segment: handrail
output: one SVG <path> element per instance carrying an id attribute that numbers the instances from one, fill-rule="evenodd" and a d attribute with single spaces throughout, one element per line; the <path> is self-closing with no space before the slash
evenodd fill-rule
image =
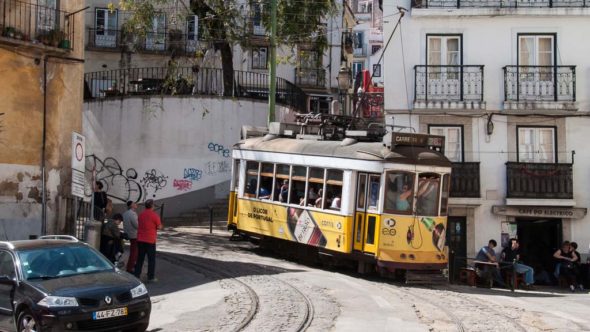
<path id="1" fill-rule="evenodd" d="M 201 68 L 197 66 L 187 67 L 168 66 L 170 67 L 148 67 L 108 70 L 88 73 L 84 74 L 85 84 L 85 90 L 84 97 L 85 101 L 110 97 L 117 97 L 160 94 L 161 95 L 207 95 L 264 100 L 268 100 L 269 86 L 268 74 L 235 70 L 234 73 L 232 90 L 228 93 L 225 89 L 223 68 Z M 301 112 L 307 112 L 307 94 L 299 87 L 283 78 L 277 78 L 277 88 L 276 97 L 277 103 L 294 108 Z"/>

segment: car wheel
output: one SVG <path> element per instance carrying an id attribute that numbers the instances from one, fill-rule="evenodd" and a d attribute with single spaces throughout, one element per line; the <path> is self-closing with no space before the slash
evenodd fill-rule
<path id="1" fill-rule="evenodd" d="M 34 317 L 29 309 L 22 310 L 18 317 L 18 332 L 39 332 L 40 330 L 36 321 Z"/>

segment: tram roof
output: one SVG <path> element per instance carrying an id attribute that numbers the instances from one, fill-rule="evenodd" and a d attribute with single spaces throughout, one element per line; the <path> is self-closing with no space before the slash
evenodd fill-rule
<path id="1" fill-rule="evenodd" d="M 351 144 L 343 143 L 346 141 L 323 141 L 283 138 L 268 139 L 264 137 L 257 137 L 244 140 L 234 147 L 238 150 L 245 150 L 317 156 L 347 158 L 371 161 L 382 161 L 406 164 L 429 165 L 447 167 L 451 167 L 451 162 L 441 153 L 423 147 L 407 146 L 396 146 L 391 150 L 384 146 L 383 142 L 358 142 Z"/>

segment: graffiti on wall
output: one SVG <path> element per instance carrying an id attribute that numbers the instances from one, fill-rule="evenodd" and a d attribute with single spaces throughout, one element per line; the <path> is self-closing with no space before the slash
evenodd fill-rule
<path id="1" fill-rule="evenodd" d="M 191 180 L 179 179 L 174 179 L 173 182 L 173 187 L 180 191 L 188 191 L 192 189 L 192 182 Z"/>
<path id="2" fill-rule="evenodd" d="M 224 147 L 223 145 L 212 142 L 211 141 L 208 145 L 209 152 L 210 151 L 216 153 L 223 156 L 223 157 L 228 158 L 230 157 L 230 151 L 229 149 Z"/>
<path id="3" fill-rule="evenodd" d="M 199 181 L 202 177 L 202 170 L 194 168 L 185 168 L 183 174 L 184 172 L 183 178 L 187 180 L 194 181 Z"/>
<path id="4" fill-rule="evenodd" d="M 104 185 L 104 190 L 110 198 L 119 201 L 125 202 L 129 200 L 139 202 L 150 197 L 156 197 L 155 193 L 165 187 L 167 183 L 167 177 L 159 171 L 154 169 L 146 172 L 142 179 L 138 179 L 138 172 L 133 168 L 124 169 L 115 158 L 109 157 L 102 159 L 95 155 L 88 155 L 86 158 L 86 176 L 88 184 L 86 187 L 86 194 L 88 197 L 92 195 L 92 183 L 93 173 L 95 181 L 99 181 Z"/>
<path id="5" fill-rule="evenodd" d="M 207 162 L 205 166 L 205 172 L 209 175 L 213 175 L 221 173 L 230 173 L 231 171 L 231 166 L 229 162 L 225 160 L 221 161 L 217 161 Z"/>
<path id="6" fill-rule="evenodd" d="M 164 175 L 160 170 L 152 169 L 146 172 L 140 182 L 146 189 L 152 189 L 154 193 L 154 198 L 156 192 L 166 187 L 168 177 Z"/>

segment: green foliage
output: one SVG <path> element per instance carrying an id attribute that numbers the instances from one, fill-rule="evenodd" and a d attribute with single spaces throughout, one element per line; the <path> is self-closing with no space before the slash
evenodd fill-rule
<path id="1" fill-rule="evenodd" d="M 258 8 L 262 25 L 270 32 L 270 0 L 185 0 L 190 3 L 188 10 L 199 17 L 199 31 L 200 39 L 207 40 L 214 44 L 223 42 L 233 45 L 239 45 L 246 48 L 251 46 L 252 34 L 251 27 Z M 338 13 L 338 6 L 336 0 L 277 0 L 277 44 L 293 47 L 300 45 L 306 45 L 321 55 L 327 48 L 328 43 L 326 26 L 325 22 L 330 17 Z M 124 31 L 143 36 L 152 29 L 152 18 L 159 12 L 159 8 L 165 8 L 178 7 L 178 0 L 120 0 L 118 8 L 129 12 L 128 20 L 124 24 Z M 118 6 L 110 2 L 109 8 L 113 10 Z"/>

